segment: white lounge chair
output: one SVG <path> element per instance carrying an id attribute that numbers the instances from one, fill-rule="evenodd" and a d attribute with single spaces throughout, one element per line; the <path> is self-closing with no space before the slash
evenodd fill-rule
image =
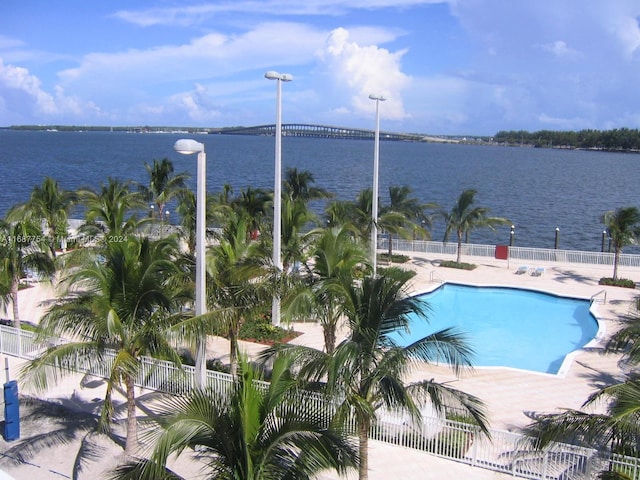
<path id="1" fill-rule="evenodd" d="M 520 266 L 514 273 L 518 275 L 521 275 L 526 273 L 529 271 L 529 267 L 527 266 Z"/>
<path id="2" fill-rule="evenodd" d="M 545 270 L 545 268 L 543 267 L 538 267 L 531 271 L 531 276 L 541 276 L 544 274 Z"/>

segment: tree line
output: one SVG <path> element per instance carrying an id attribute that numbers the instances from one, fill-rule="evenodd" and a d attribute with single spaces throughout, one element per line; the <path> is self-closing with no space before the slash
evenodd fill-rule
<path id="1" fill-rule="evenodd" d="M 537 147 L 556 148 L 574 148 L 613 151 L 621 151 L 636 152 L 640 151 L 640 130 L 636 129 L 620 128 L 621 129 L 603 130 L 586 129 L 578 131 L 563 131 L 543 130 L 532 132 L 522 130 L 514 131 L 499 131 L 493 138 L 493 142 L 510 145 L 525 145 Z"/>

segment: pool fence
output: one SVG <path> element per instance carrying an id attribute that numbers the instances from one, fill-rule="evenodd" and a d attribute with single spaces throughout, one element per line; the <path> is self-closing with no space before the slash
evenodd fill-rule
<path id="1" fill-rule="evenodd" d="M 615 253 L 571 250 L 549 249 L 512 246 L 505 246 L 509 259 L 533 263 L 561 263 L 599 265 L 613 265 Z M 401 253 L 408 252 L 451 256 L 456 257 L 458 246 L 456 242 L 442 242 L 415 240 L 405 240 L 397 238 L 391 238 L 392 252 Z M 493 245 L 462 243 L 461 248 L 461 257 L 487 257 L 496 258 L 496 251 L 499 246 Z M 619 257 L 618 263 L 619 267 L 640 267 L 640 255 L 622 253 Z M 380 252 L 388 252 L 389 246 L 389 235 L 379 235 L 377 247 Z"/>

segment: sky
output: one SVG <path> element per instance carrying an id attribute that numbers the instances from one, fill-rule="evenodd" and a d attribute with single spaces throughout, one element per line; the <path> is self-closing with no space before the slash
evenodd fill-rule
<path id="1" fill-rule="evenodd" d="M 501 130 L 562 130 L 640 128 L 640 0 L 135 0 L 1 0 L 0 5 L 0 126 L 32 124 L 56 125 L 225 127 L 275 124 L 277 82 L 263 77 L 268 70 L 291 74 L 294 81 L 282 83 L 282 122 L 375 129 L 375 102 L 369 99 L 370 93 L 387 98 L 380 105 L 380 127 L 382 131 L 450 135 L 492 135 Z"/>

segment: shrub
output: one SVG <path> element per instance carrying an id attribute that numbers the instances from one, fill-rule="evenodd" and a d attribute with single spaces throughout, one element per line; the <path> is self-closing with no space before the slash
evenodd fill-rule
<path id="1" fill-rule="evenodd" d="M 473 270 L 477 267 L 475 264 L 471 264 L 462 262 L 450 261 L 443 261 L 439 263 L 441 267 L 453 268 L 467 270 Z"/>
<path id="2" fill-rule="evenodd" d="M 636 285 L 634 281 L 629 279 L 614 279 L 611 277 L 602 277 L 599 281 L 599 285 L 611 286 L 615 286 L 635 289 Z"/>
<path id="3" fill-rule="evenodd" d="M 298 335 L 296 332 L 276 326 L 272 325 L 268 317 L 264 316 L 260 316 L 252 319 L 247 319 L 242 325 L 239 332 L 239 336 L 241 339 L 253 341 L 260 343 L 271 344 L 285 341 Z"/>
<path id="4" fill-rule="evenodd" d="M 406 255 L 398 254 L 392 254 L 390 259 L 391 263 L 405 263 L 409 261 L 410 257 Z M 387 253 L 383 253 L 378 255 L 377 259 L 384 261 L 389 261 L 389 254 Z"/>

